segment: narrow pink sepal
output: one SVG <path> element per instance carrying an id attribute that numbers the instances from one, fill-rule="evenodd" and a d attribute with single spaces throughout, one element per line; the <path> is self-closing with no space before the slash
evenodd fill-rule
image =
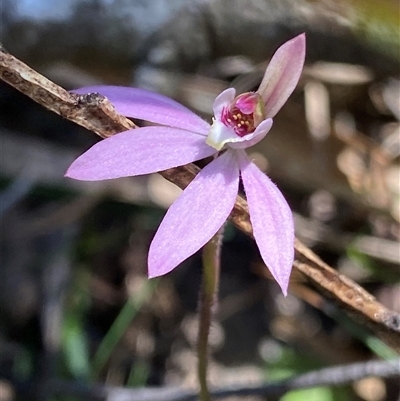
<path id="1" fill-rule="evenodd" d="M 217 151 L 206 144 L 203 136 L 179 129 L 167 127 L 144 127 L 120 133 L 99 142 L 75 160 L 67 171 L 66 176 L 74 179 L 92 181 L 147 174 L 186 164 L 212 155 Z"/>
<path id="2" fill-rule="evenodd" d="M 184 129 L 204 135 L 207 135 L 210 128 L 209 124 L 183 105 L 165 96 L 149 91 L 142 89 L 128 87 L 110 86 L 94 86 L 77 89 L 72 92 L 81 94 L 97 92 L 108 98 L 119 113 L 125 116 L 139 119 L 162 125 Z"/>
<path id="3" fill-rule="evenodd" d="M 163 275 L 171 271 L 183 261 L 192 255 L 208 242 L 227 219 L 233 207 L 238 192 L 239 176 L 239 171 L 236 159 L 233 152 L 228 150 L 204 168 L 189 185 L 170 208 L 160 225 L 150 247 L 148 259 L 148 273 L 150 278 Z"/>
<path id="4" fill-rule="evenodd" d="M 252 224 L 254 237 L 260 251 L 261 256 L 273 276 L 280 286 L 284 295 L 287 295 L 287 290 L 294 257 L 294 227 L 292 214 L 291 210 L 282 194 L 272 181 L 255 166 L 249 159 L 244 151 L 237 151 L 241 175 L 249 208 L 250 218 Z"/>
<path id="5" fill-rule="evenodd" d="M 266 117 L 273 118 L 278 112 L 292 93 L 298 82 L 303 68 L 305 56 L 305 34 L 303 33 L 288 41 L 279 48 L 271 59 L 259 88 L 257 91 L 262 97 L 266 105 Z"/>

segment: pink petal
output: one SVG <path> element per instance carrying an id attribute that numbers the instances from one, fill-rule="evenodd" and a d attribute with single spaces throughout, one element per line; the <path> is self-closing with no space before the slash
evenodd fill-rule
<path id="1" fill-rule="evenodd" d="M 266 116 L 271 118 L 275 116 L 290 96 L 298 83 L 304 63 L 305 55 L 305 34 L 303 33 L 282 45 L 276 52 L 272 58 L 269 64 L 259 88 L 257 91 L 262 97 L 266 104 Z"/>
<path id="2" fill-rule="evenodd" d="M 148 269 L 149 277 L 154 277 L 166 274 L 201 248 L 217 231 L 224 224 L 232 209 L 238 192 L 239 176 L 239 171 L 234 152 L 228 151 L 209 164 L 201 171 L 169 209 L 160 226 L 151 244 L 148 259 Z"/>
<path id="3" fill-rule="evenodd" d="M 284 295 L 286 295 L 292 266 L 294 258 L 294 226 L 291 210 L 282 194 L 272 181 L 255 166 L 248 158 L 244 151 L 237 151 L 240 169 L 249 208 L 250 218 L 253 228 L 253 233 L 263 259 L 273 276 L 280 286 Z"/>
<path id="4" fill-rule="evenodd" d="M 204 135 L 207 135 L 210 128 L 209 124 L 187 108 L 175 101 L 167 97 L 147 90 L 135 88 L 114 86 L 94 86 L 90 87 L 85 87 L 73 91 L 76 93 L 81 94 L 97 92 L 108 98 L 119 113 L 128 117 L 135 118 L 158 124 L 184 129 Z"/>
<path id="5" fill-rule="evenodd" d="M 267 134 L 271 128 L 273 123 L 273 119 L 269 118 L 262 121 L 258 126 L 255 131 L 251 134 L 246 135 L 242 137 L 237 137 L 235 141 L 230 142 L 226 142 L 228 146 L 234 149 L 244 149 L 253 146 L 262 140 Z"/>
<path id="6" fill-rule="evenodd" d="M 219 94 L 214 101 L 213 105 L 213 109 L 214 117 L 219 120 L 221 119 L 221 114 L 224 107 L 229 107 L 233 101 L 235 97 L 236 92 L 234 88 L 228 88 Z"/>
<path id="7" fill-rule="evenodd" d="M 204 136 L 175 128 L 165 127 L 145 127 L 123 132 L 99 142 L 74 161 L 67 171 L 66 176 L 74 179 L 92 181 L 147 174 L 186 164 L 213 155 L 216 151 L 205 143 Z"/>

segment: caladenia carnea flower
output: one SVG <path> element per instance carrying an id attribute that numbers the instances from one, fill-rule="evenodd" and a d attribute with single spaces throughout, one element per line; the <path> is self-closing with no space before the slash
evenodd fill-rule
<path id="1" fill-rule="evenodd" d="M 166 274 L 206 244 L 226 221 L 234 206 L 241 178 L 247 199 L 254 236 L 262 258 L 286 295 L 294 254 L 294 230 L 291 210 L 278 188 L 250 160 L 244 150 L 262 140 L 272 127 L 273 118 L 287 100 L 297 84 L 303 67 L 305 54 L 305 35 L 301 34 L 281 46 L 273 56 L 257 91 L 237 95 L 232 87 L 224 91 L 215 99 L 213 121 L 211 126 L 184 106 L 164 96 L 140 89 L 110 86 L 89 87 L 80 89 L 77 93 L 99 92 L 110 100 L 120 114 L 158 124 L 122 132 L 99 142 L 75 160 L 65 175 L 75 179 L 92 181 L 147 174 L 179 166 L 214 155 L 214 160 L 204 167 L 168 210 L 155 235 L 149 249 L 148 262 L 149 278 Z"/>

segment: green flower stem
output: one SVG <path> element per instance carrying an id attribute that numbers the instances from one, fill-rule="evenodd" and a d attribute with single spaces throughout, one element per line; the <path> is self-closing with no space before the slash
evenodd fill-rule
<path id="1" fill-rule="evenodd" d="M 220 254 L 223 231 L 223 226 L 203 248 L 203 272 L 199 303 L 199 328 L 197 349 L 198 357 L 198 376 L 200 388 L 200 393 L 199 395 L 200 401 L 211 401 L 207 383 L 208 344 L 208 339 L 214 306 L 216 302 L 219 282 L 220 268 Z"/>

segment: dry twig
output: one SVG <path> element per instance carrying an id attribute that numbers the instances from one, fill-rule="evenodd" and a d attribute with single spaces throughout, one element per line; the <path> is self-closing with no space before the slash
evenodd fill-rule
<path id="1" fill-rule="evenodd" d="M 400 376 L 400 358 L 389 361 L 372 361 L 347 365 L 340 365 L 310 372 L 287 379 L 272 383 L 264 383 L 245 386 L 239 384 L 213 389 L 211 393 L 214 399 L 222 399 L 231 396 L 242 397 L 256 395 L 268 396 L 281 395 L 291 390 L 318 386 L 337 385 L 342 385 L 371 376 L 386 378 Z M 88 386 L 61 381 L 56 381 L 50 385 L 50 392 L 54 394 L 68 394 L 78 396 L 84 399 L 93 399 L 101 401 L 192 401 L 199 399 L 196 391 L 170 387 L 132 389 L 126 388 L 108 387 L 100 385 Z"/>

